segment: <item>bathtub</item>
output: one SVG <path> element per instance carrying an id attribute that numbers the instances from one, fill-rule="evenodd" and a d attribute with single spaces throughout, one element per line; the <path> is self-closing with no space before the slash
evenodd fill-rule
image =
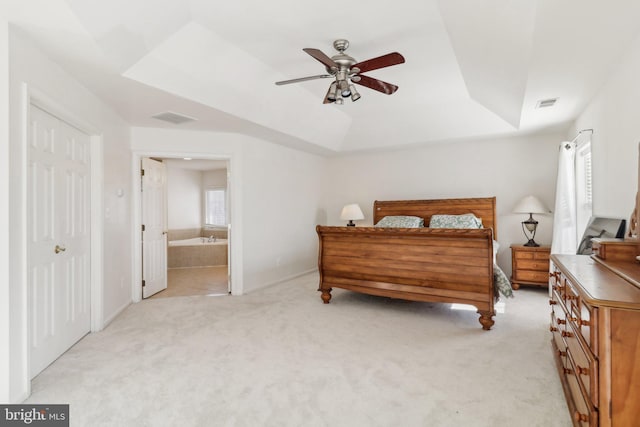
<path id="1" fill-rule="evenodd" d="M 169 241 L 168 244 L 167 262 L 168 268 L 187 268 L 196 267 L 219 266 L 227 265 L 228 255 L 228 243 L 227 239 L 216 239 L 210 242 L 208 237 L 197 237 L 195 238 Z"/>
<path id="2" fill-rule="evenodd" d="M 213 241 L 209 241 L 207 237 L 197 237 L 195 238 L 169 241 L 168 244 L 169 247 L 176 246 L 190 246 L 211 245 L 228 245 L 227 239 L 216 239 Z"/>

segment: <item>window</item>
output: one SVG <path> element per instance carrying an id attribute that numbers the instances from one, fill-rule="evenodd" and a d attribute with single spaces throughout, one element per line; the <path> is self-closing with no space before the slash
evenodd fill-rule
<path id="1" fill-rule="evenodd" d="M 222 188 L 213 188 L 205 190 L 205 226 L 227 226 L 226 205 L 226 190 Z"/>
<path id="2" fill-rule="evenodd" d="M 578 239 L 580 239 L 592 215 L 592 170 L 591 143 L 588 141 L 577 147 L 575 162 L 576 178 L 576 200 L 577 226 L 576 230 L 578 234 Z"/>

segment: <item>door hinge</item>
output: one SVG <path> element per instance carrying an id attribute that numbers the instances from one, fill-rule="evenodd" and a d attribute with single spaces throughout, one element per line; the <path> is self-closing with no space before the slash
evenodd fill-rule
<path id="1" fill-rule="evenodd" d="M 145 170 L 143 169 L 141 169 L 141 176 L 144 176 L 145 174 Z"/>
<path id="2" fill-rule="evenodd" d="M 145 232 L 143 231 L 145 231 L 145 226 L 143 223 L 141 226 L 141 231 Z"/>
<path id="3" fill-rule="evenodd" d="M 145 287 L 146 285 L 146 281 L 144 280 L 142 280 L 142 287 Z"/>

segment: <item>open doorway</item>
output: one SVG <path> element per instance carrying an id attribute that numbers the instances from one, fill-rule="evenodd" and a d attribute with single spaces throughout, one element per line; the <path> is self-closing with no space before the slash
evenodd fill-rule
<path id="1" fill-rule="evenodd" d="M 142 249 L 143 296 L 153 299 L 180 296 L 195 296 L 199 295 L 216 296 L 228 295 L 231 291 L 230 275 L 229 226 L 230 222 L 229 165 L 227 160 L 152 157 L 154 161 L 162 163 L 165 171 L 163 205 L 157 209 L 163 209 L 162 217 L 166 218 L 164 227 L 166 287 L 151 295 L 145 292 L 145 272 L 150 270 L 144 263 L 155 262 L 155 258 L 150 260 L 145 250 L 145 226 L 143 218 Z M 144 205 L 146 201 L 144 183 L 145 172 L 141 181 L 143 198 L 141 198 L 143 217 L 146 209 Z"/>

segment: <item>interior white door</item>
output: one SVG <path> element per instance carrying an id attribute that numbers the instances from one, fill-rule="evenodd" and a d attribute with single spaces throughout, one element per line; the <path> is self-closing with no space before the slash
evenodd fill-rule
<path id="1" fill-rule="evenodd" d="M 166 168 L 162 162 L 147 158 L 142 158 L 142 166 L 142 243 L 142 262 L 143 298 L 147 298 L 162 290 L 167 288 L 167 269 L 166 200 Z"/>
<path id="2" fill-rule="evenodd" d="M 231 212 L 231 198 L 232 196 L 231 191 L 229 166 L 229 162 L 227 162 L 226 181 L 226 199 L 225 204 L 226 210 L 225 210 L 227 226 L 227 271 L 228 281 L 227 279 L 228 287 L 227 291 L 230 295 L 232 292 L 232 268 L 231 270 L 232 263 L 231 240 L 232 242 Z"/>
<path id="3" fill-rule="evenodd" d="M 30 111 L 30 123 L 27 159 L 28 165 L 27 207 L 28 211 L 27 252 L 30 353 L 30 376 L 34 377 L 81 338 L 90 331 L 90 193 L 90 137 L 79 130 L 32 105 Z"/>

